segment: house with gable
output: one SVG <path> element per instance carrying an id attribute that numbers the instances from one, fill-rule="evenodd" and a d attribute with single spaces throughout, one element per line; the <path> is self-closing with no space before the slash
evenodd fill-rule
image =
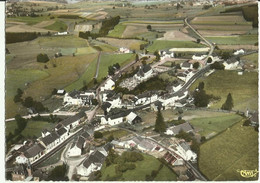
<path id="1" fill-rule="evenodd" d="M 174 80 L 173 82 L 166 87 L 166 90 L 171 93 L 172 92 L 176 92 L 182 88 L 182 83 L 177 80 Z"/>
<path id="2" fill-rule="evenodd" d="M 115 82 L 110 78 L 106 80 L 104 84 L 100 89 L 100 91 L 113 90 L 114 90 L 115 86 Z"/>
<path id="3" fill-rule="evenodd" d="M 130 53 L 131 52 L 128 48 L 120 47 L 119 50 L 119 52 L 124 53 Z"/>
<path id="4" fill-rule="evenodd" d="M 159 51 L 160 59 L 161 60 L 167 59 L 170 58 L 174 58 L 174 52 L 173 51 L 169 51 L 169 49 L 164 49 L 166 50 L 161 50 Z"/>
<path id="5" fill-rule="evenodd" d="M 126 121 L 130 124 L 133 125 L 141 122 L 142 121 L 141 117 L 140 117 L 136 114 L 134 112 L 130 112 L 126 117 Z"/>
<path id="6" fill-rule="evenodd" d="M 184 164 L 184 160 L 179 156 L 175 154 L 171 153 L 167 151 L 164 155 L 163 158 L 169 163 L 173 166 L 177 166 L 182 165 Z"/>
<path id="7" fill-rule="evenodd" d="M 84 177 L 88 177 L 91 173 L 97 171 L 101 169 L 103 163 L 104 163 L 106 156 L 99 151 L 97 150 L 92 153 L 84 160 L 83 161 L 77 168 L 76 166 L 77 174 L 78 174 Z"/>
<path id="8" fill-rule="evenodd" d="M 183 62 L 181 65 L 181 69 L 186 70 L 194 68 L 193 67 L 193 65 L 187 61 Z"/>
<path id="9" fill-rule="evenodd" d="M 153 70 L 149 64 L 144 65 L 140 66 L 138 71 L 134 76 L 135 79 L 141 82 L 146 80 L 152 76 L 153 72 Z"/>
<path id="10" fill-rule="evenodd" d="M 237 69 L 238 66 L 240 62 L 234 57 L 232 57 L 226 61 L 223 62 L 224 67 L 225 65 L 225 70 L 233 70 Z"/>
<path id="11" fill-rule="evenodd" d="M 56 132 L 52 132 L 52 133 L 42 138 L 39 138 L 39 143 L 45 147 L 47 153 L 49 151 L 58 145 L 60 141 L 59 136 Z"/>
<path id="12" fill-rule="evenodd" d="M 56 131 L 59 136 L 61 142 L 65 140 L 66 140 L 69 135 L 69 133 L 67 129 L 68 128 L 62 127 L 60 128 Z"/>
<path id="13" fill-rule="evenodd" d="M 135 105 L 141 105 L 148 104 L 154 102 L 158 99 L 158 94 L 154 91 L 149 91 L 145 92 L 136 96 L 134 100 L 135 101 Z"/>
<path id="14" fill-rule="evenodd" d="M 178 134 L 179 134 L 180 131 L 183 131 L 187 133 L 193 132 L 193 128 L 194 129 L 192 125 L 188 122 L 186 122 L 181 124 L 180 124 L 176 126 L 174 126 L 167 128 L 166 132 L 165 133 L 165 134 L 170 135 L 174 135 L 174 136 Z"/>
<path id="15" fill-rule="evenodd" d="M 70 149 L 69 150 L 68 154 L 70 157 L 79 156 L 82 154 L 82 150 L 84 147 L 86 142 L 84 138 L 84 137 L 81 136 L 77 138 L 72 144 Z"/>
<path id="16" fill-rule="evenodd" d="M 176 144 L 176 149 L 177 149 L 176 153 L 180 155 L 185 161 L 189 161 L 196 162 L 197 156 L 197 154 L 193 152 L 190 148 L 190 147 L 185 141 L 181 141 L 177 146 Z"/>
<path id="17" fill-rule="evenodd" d="M 127 122 L 131 124 L 135 124 L 140 122 L 143 120 L 140 117 L 133 112 L 131 111 L 123 111 L 125 112 L 121 112 L 116 114 L 111 114 L 101 118 L 101 123 L 102 125 L 106 125 L 107 124 L 112 126 L 115 125 L 125 122 Z"/>
<path id="18" fill-rule="evenodd" d="M 237 50 L 232 54 L 234 55 L 238 56 L 236 55 L 241 55 L 245 54 L 245 51 L 242 49 L 238 50 Z"/>
<path id="19" fill-rule="evenodd" d="M 69 93 L 66 93 L 63 100 L 63 103 L 73 105 L 82 105 L 83 103 L 82 99 L 79 97 L 80 91 L 77 91 L 75 90 Z"/>
<path id="20" fill-rule="evenodd" d="M 195 60 L 202 60 L 206 58 L 208 56 L 206 55 L 200 55 L 196 54 L 192 56 L 192 59 Z"/>
<path id="21" fill-rule="evenodd" d="M 69 130 L 71 130 L 75 128 L 81 123 L 85 121 L 87 116 L 86 117 L 86 113 L 83 111 L 80 112 L 75 115 L 64 120 L 58 123 L 60 124 L 57 125 L 61 126 L 62 125 Z"/>

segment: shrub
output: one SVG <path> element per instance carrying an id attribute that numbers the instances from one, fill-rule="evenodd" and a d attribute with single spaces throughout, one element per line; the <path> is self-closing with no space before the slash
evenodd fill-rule
<path id="1" fill-rule="evenodd" d="M 103 134 L 101 132 L 97 131 L 95 131 L 94 134 L 94 138 L 97 139 L 98 138 L 102 138 L 103 136 Z"/>
<path id="2" fill-rule="evenodd" d="M 43 53 L 37 55 L 37 62 L 45 63 L 49 61 L 49 58 L 47 54 L 41 54 Z"/>

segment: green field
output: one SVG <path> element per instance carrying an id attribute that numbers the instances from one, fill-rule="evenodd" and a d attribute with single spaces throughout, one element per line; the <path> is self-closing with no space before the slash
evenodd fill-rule
<path id="1" fill-rule="evenodd" d="M 83 74 L 81 75 L 79 79 L 70 84 L 64 88 L 67 92 L 73 91 L 74 90 L 78 90 L 82 88 L 83 87 L 83 83 L 84 83 L 88 84 L 93 78 L 96 72 L 96 66 L 97 58 L 97 54 L 96 56 L 89 64 L 87 68 Z"/>
<path id="2" fill-rule="evenodd" d="M 97 52 L 94 48 L 90 47 L 84 47 L 80 48 L 77 48 L 76 51 L 76 55 L 84 55 L 88 54 L 97 53 Z"/>
<path id="3" fill-rule="evenodd" d="M 221 100 L 213 104 L 211 107 L 216 109 L 220 108 L 225 101 L 228 93 L 231 93 L 234 103 L 234 110 L 239 110 L 246 111 L 247 108 L 251 110 L 258 110 L 258 104 L 257 100 L 258 96 L 258 72 L 244 72 L 243 76 L 238 76 L 237 71 L 217 71 L 206 78 L 201 78 L 197 80 L 190 86 L 190 91 L 192 91 L 198 86 L 199 82 L 205 82 L 205 90 L 207 94 L 212 94 L 215 96 L 220 96 Z"/>
<path id="4" fill-rule="evenodd" d="M 143 153 L 144 159 L 145 160 L 135 162 L 136 168 L 133 170 L 127 170 L 127 171 L 123 173 L 122 178 L 125 181 L 145 181 L 145 177 L 148 173 L 150 175 L 152 171 L 153 170 L 157 170 L 161 162 L 152 156 L 144 154 Z M 176 174 L 171 171 L 168 167 L 164 166 L 160 171 L 156 177 L 155 180 L 159 181 L 175 181 L 178 179 L 177 178 Z M 108 166 L 107 168 L 104 164 L 101 169 L 101 173 L 102 175 L 101 180 L 104 181 L 109 174 L 110 177 L 115 176 L 115 164 Z"/>
<path id="5" fill-rule="evenodd" d="M 169 41 L 159 40 L 155 40 L 152 45 L 147 48 L 148 51 L 153 53 L 154 51 L 158 50 L 174 48 L 201 48 L 206 47 L 205 45 L 194 43 L 196 42 L 188 41 Z"/>
<path id="6" fill-rule="evenodd" d="M 124 25 L 121 23 L 119 23 L 119 24 L 115 26 L 113 30 L 109 31 L 108 36 L 111 37 L 117 37 L 121 38 L 124 31 L 125 31 L 126 25 Z"/>
<path id="7" fill-rule="evenodd" d="M 114 130 L 112 131 L 106 131 L 102 132 L 103 136 L 106 138 L 107 138 L 111 135 L 113 135 L 113 136 L 115 139 L 120 138 L 129 134 L 130 133 L 124 130 Z"/>
<path id="8" fill-rule="evenodd" d="M 13 54 L 6 54 L 5 58 L 6 64 L 13 60 L 13 59 L 15 55 Z"/>
<path id="9" fill-rule="evenodd" d="M 102 54 L 100 62 L 98 78 L 96 79 L 99 81 L 103 80 L 101 79 L 107 76 L 108 68 L 108 67 L 113 65 L 114 64 L 119 63 L 121 67 L 129 63 L 135 59 L 135 55 L 133 54 Z"/>
<path id="10" fill-rule="evenodd" d="M 5 85 L 6 95 L 5 94 L 6 117 L 12 117 L 16 114 L 18 113 L 18 107 L 13 101 L 13 99 L 16 94 L 18 88 L 22 89 L 22 90 L 26 88 L 25 83 L 31 83 L 38 80 L 48 77 L 48 73 L 38 70 L 20 69 L 18 70 L 7 70 L 6 75 L 5 81 Z"/>
<path id="11" fill-rule="evenodd" d="M 56 22 L 51 25 L 44 27 L 46 29 L 57 31 L 61 32 L 66 31 L 67 31 L 67 27 L 68 28 L 66 24 L 62 21 L 58 21 L 60 20 L 56 21 L 54 21 Z"/>
<path id="12" fill-rule="evenodd" d="M 228 129 L 224 132 L 210 140 L 200 146 L 200 152 L 198 161 L 200 170 L 209 180 L 220 181 L 240 181 L 257 180 L 259 176 L 250 178 L 243 178 L 238 171 L 241 170 L 253 170 L 258 169 L 258 133 L 252 127 L 248 127 L 242 126 L 243 120 L 232 127 Z"/>
<path id="13" fill-rule="evenodd" d="M 44 121 L 35 121 L 29 120 L 26 127 L 22 132 L 22 134 L 25 138 L 30 137 L 37 136 L 35 137 L 40 137 L 41 135 L 41 131 L 44 129 L 52 129 L 55 125 L 55 123 L 51 123 Z M 9 134 L 9 132 L 14 133 L 14 131 L 17 127 L 16 121 L 5 122 L 6 126 L 6 134 Z"/>
<path id="14" fill-rule="evenodd" d="M 88 44 L 87 40 L 77 37 L 73 35 L 68 35 L 66 36 L 60 36 L 44 37 L 40 37 L 35 40 L 41 47 L 48 48 L 58 48 L 56 47 L 63 48 L 74 48 L 87 47 L 88 45 Z"/>
<path id="15" fill-rule="evenodd" d="M 258 42 L 258 35 L 243 35 L 239 36 L 230 36 L 214 37 L 206 37 L 206 39 L 217 44 L 224 44 L 237 45 L 256 44 L 254 43 Z"/>
<path id="16" fill-rule="evenodd" d="M 189 121 L 193 126 L 198 128 L 202 131 L 199 132 L 202 136 L 206 136 L 212 134 L 217 134 L 220 132 L 221 132 L 227 128 L 235 123 L 236 123 L 242 119 L 242 117 L 238 115 L 234 114 L 230 114 L 220 113 L 219 116 L 213 117 L 209 117 L 195 118 Z"/>
<path id="17" fill-rule="evenodd" d="M 23 22 L 26 23 L 28 25 L 34 25 L 41 22 L 45 20 L 50 20 L 50 17 L 46 16 L 42 16 L 36 17 L 24 16 L 26 17 L 19 17 L 11 18 L 7 18 L 7 21 L 10 21 L 8 20 L 13 21 Z"/>
<path id="18" fill-rule="evenodd" d="M 243 56 L 240 57 L 241 60 L 245 60 L 246 62 L 247 63 L 255 65 L 258 69 L 258 53 L 254 53 L 249 55 Z"/>

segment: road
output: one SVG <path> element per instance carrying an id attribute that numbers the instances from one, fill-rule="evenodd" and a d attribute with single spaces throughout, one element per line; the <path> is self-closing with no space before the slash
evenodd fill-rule
<path id="1" fill-rule="evenodd" d="M 102 52 L 100 51 L 99 50 L 98 61 L 97 59 L 96 73 L 94 77 L 96 79 L 97 79 L 99 72 L 100 60 Z"/>

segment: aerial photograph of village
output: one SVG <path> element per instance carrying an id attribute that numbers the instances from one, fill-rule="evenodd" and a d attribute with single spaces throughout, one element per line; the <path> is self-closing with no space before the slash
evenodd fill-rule
<path id="1" fill-rule="evenodd" d="M 258 106 L 258 0 L 29 0 L 8 0 L 5 4 L 5 127 L 4 137 L 5 155 L 4 175 L 6 181 L 234 181 L 256 181 L 259 177 L 258 133 L 259 129 Z"/>

